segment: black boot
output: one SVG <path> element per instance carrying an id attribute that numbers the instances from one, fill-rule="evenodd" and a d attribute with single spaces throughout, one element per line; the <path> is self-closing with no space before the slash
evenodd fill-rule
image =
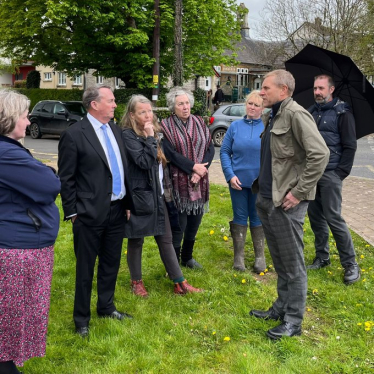
<path id="1" fill-rule="evenodd" d="M 19 374 L 21 373 L 17 368 L 13 361 L 6 361 L 4 362 L 0 362 L 0 374 Z"/>
<path id="2" fill-rule="evenodd" d="M 192 256 L 195 240 L 184 240 L 183 243 L 181 253 L 181 265 L 189 268 L 196 269 L 202 269 L 202 265 L 197 262 Z"/>

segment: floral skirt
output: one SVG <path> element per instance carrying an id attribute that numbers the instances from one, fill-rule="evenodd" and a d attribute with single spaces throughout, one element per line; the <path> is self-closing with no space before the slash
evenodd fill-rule
<path id="1" fill-rule="evenodd" d="M 41 357 L 45 355 L 47 329 L 54 255 L 53 246 L 39 249 L 0 249 L 0 361 L 14 361 L 17 366 L 23 366 L 24 361 L 32 357 Z"/>

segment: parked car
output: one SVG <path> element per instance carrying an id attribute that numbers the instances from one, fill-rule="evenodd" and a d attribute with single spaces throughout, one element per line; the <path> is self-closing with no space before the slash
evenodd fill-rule
<path id="1" fill-rule="evenodd" d="M 59 135 L 70 126 L 83 118 L 86 113 L 86 110 L 81 101 L 67 101 L 45 100 L 46 101 L 41 101 L 36 104 L 29 116 L 30 124 L 28 128 L 28 131 L 33 139 L 41 138 L 42 135 L 47 134 L 54 134 Z"/>
<path id="2" fill-rule="evenodd" d="M 219 147 L 222 145 L 223 139 L 229 126 L 230 126 L 232 122 L 241 118 L 245 115 L 245 104 L 243 103 L 236 104 L 222 105 L 214 112 L 210 118 L 208 126 L 212 136 L 213 141 L 215 146 Z"/>

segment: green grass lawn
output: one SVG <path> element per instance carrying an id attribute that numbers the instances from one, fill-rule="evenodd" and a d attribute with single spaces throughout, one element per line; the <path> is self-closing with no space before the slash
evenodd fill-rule
<path id="1" fill-rule="evenodd" d="M 72 317 L 75 275 L 75 262 L 71 224 L 62 222 L 55 248 L 55 258 L 46 357 L 28 360 L 23 370 L 25 374 L 160 373 L 164 374 L 199 373 L 366 373 L 374 373 L 374 311 L 373 307 L 374 261 L 373 247 L 353 233 L 358 262 L 362 270 L 362 279 L 354 285 L 345 286 L 342 281 L 342 270 L 333 239 L 331 237 L 331 265 L 318 271 L 309 271 L 307 307 L 302 336 L 285 339 L 275 342 L 268 339 L 264 333 L 279 322 L 259 320 L 248 315 L 249 309 L 268 309 L 276 296 L 276 277 L 268 250 L 266 252 L 268 271 L 263 275 L 256 275 L 250 271 L 239 273 L 232 270 L 233 258 L 232 241 L 229 234 L 229 225 L 232 215 L 229 193 L 225 186 L 212 185 L 211 189 L 210 212 L 205 215 L 196 240 L 195 257 L 204 267 L 200 272 L 183 268 L 185 276 L 193 286 L 205 288 L 205 293 L 182 296 L 173 295 L 173 283 L 166 276 L 154 238 L 147 238 L 143 256 L 143 279 L 150 295 L 148 299 L 141 299 L 131 294 L 129 273 L 126 261 L 126 239 L 123 245 L 123 256 L 115 296 L 117 309 L 134 315 L 134 320 L 120 321 L 96 318 L 96 284 L 93 293 L 91 309 L 90 337 L 84 340 L 75 334 Z M 305 226 L 305 257 L 308 264 L 314 259 L 313 235 L 307 220 Z M 246 263 L 251 268 L 254 258 L 249 234 L 247 238 Z"/>

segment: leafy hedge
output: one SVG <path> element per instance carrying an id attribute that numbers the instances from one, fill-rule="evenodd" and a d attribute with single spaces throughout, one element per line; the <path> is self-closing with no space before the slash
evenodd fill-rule
<path id="1" fill-rule="evenodd" d="M 31 109 L 35 106 L 37 102 L 44 100 L 76 101 L 81 101 L 82 99 L 83 91 L 78 89 L 42 89 L 34 88 L 30 89 L 22 88 L 18 88 L 17 91 L 27 96 L 31 101 L 30 109 Z M 133 94 L 141 94 L 152 100 L 152 89 L 147 88 L 145 89 L 118 89 L 114 91 L 114 93 L 118 107 L 116 108 L 115 115 L 116 120 L 120 121 L 125 110 L 128 101 Z M 206 92 L 202 89 L 198 89 L 194 91 L 195 102 L 193 110 L 192 108 L 192 113 L 200 115 L 206 115 Z M 165 88 L 160 90 L 159 99 L 157 103 L 157 107 L 166 107 L 166 93 L 169 91 Z M 163 110 L 158 112 L 158 118 L 164 118 L 171 114 L 168 111 Z"/>

